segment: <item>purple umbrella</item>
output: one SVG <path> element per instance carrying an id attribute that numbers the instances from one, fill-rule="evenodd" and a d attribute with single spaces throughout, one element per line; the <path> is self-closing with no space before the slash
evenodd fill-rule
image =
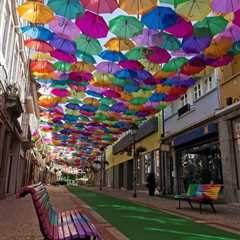
<path id="1" fill-rule="evenodd" d="M 69 78 L 72 80 L 79 82 L 87 82 L 91 80 L 92 80 L 93 77 L 91 73 L 85 72 L 72 72 L 69 74 Z"/>
<path id="2" fill-rule="evenodd" d="M 136 71 L 139 70 L 143 70 L 144 68 L 144 67 L 139 61 L 135 60 L 123 60 L 119 62 L 119 65 L 124 68 L 126 68 L 130 70 Z"/>
<path id="3" fill-rule="evenodd" d="M 239 26 L 235 24 L 231 24 L 230 26 L 226 28 L 224 32 L 220 33 L 217 37 L 219 38 L 223 37 L 227 37 L 231 38 L 235 41 L 239 41 L 240 39 L 240 28 Z"/>
<path id="4" fill-rule="evenodd" d="M 139 35 L 132 38 L 135 43 L 139 46 L 149 46 L 149 47 L 157 45 L 152 41 L 152 36 L 156 34 L 157 32 L 156 30 L 148 29 L 144 29 L 142 34 Z"/>
<path id="5" fill-rule="evenodd" d="M 211 7 L 214 12 L 226 14 L 227 13 L 234 12 L 239 9 L 240 9 L 240 0 L 213 0 L 211 3 Z"/>
<path id="6" fill-rule="evenodd" d="M 52 57 L 53 57 L 61 61 L 72 63 L 78 62 L 77 61 L 77 60 L 75 56 L 73 55 L 67 54 L 59 50 L 55 50 L 50 53 Z"/>
<path id="7" fill-rule="evenodd" d="M 75 55 L 76 51 L 76 45 L 74 41 L 73 43 L 73 41 L 62 38 L 56 35 L 54 35 L 53 40 L 50 40 L 50 44 L 55 48 L 62 51 L 63 52 L 67 53 L 68 54 Z"/>
<path id="8" fill-rule="evenodd" d="M 86 11 L 84 15 L 77 18 L 76 23 L 82 32 L 83 33 L 88 36 L 94 38 L 103 38 L 107 36 L 109 29 L 104 19 L 100 16 L 94 13 L 87 11 Z"/>
<path id="9" fill-rule="evenodd" d="M 117 64 L 113 62 L 103 62 L 99 63 L 96 67 L 96 68 L 99 72 L 106 73 L 114 74 L 120 70 L 121 70 L 121 67 Z"/>
<path id="10" fill-rule="evenodd" d="M 117 92 L 113 90 L 107 90 L 103 92 L 103 95 L 110 98 L 119 98 L 121 95 Z"/>
<path id="11" fill-rule="evenodd" d="M 191 22 L 186 20 L 183 18 L 179 16 L 176 24 L 166 29 L 166 31 L 170 33 L 176 37 L 179 38 L 187 37 L 192 35 L 193 31 L 193 27 Z"/>
<path id="12" fill-rule="evenodd" d="M 182 42 L 182 49 L 187 53 L 199 53 L 203 51 L 210 45 L 211 41 L 211 37 L 207 36 L 208 37 L 200 37 L 192 36 L 190 37 L 184 38 Z"/>
<path id="13" fill-rule="evenodd" d="M 111 111 L 119 113 L 121 112 L 125 112 L 127 110 L 127 106 L 123 103 L 120 102 L 115 104 L 111 107 Z"/>
<path id="14" fill-rule="evenodd" d="M 49 28 L 54 32 L 57 34 L 62 37 L 70 40 L 74 40 L 80 36 L 80 31 L 76 24 L 69 20 L 64 17 L 60 16 L 55 16 L 53 20 L 49 23 Z"/>

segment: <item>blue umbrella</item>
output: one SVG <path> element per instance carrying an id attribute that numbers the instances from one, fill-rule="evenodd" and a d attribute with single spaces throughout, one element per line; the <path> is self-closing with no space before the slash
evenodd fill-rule
<path id="1" fill-rule="evenodd" d="M 124 87 L 124 91 L 131 93 L 132 92 L 136 92 L 141 88 L 136 84 L 126 84 Z"/>
<path id="2" fill-rule="evenodd" d="M 153 93 L 149 100 L 152 102 L 156 102 L 163 101 L 165 99 L 166 95 L 163 93 L 155 93 L 157 92 Z"/>
<path id="3" fill-rule="evenodd" d="M 23 33 L 29 37 L 33 39 L 36 39 L 46 41 L 53 39 L 54 34 L 52 32 L 45 28 L 41 26 L 23 26 L 25 27 L 21 27 L 21 29 L 22 33 Z"/>
<path id="4" fill-rule="evenodd" d="M 141 19 L 141 22 L 147 26 L 148 28 L 156 30 L 161 29 L 159 30 L 164 30 L 176 24 L 178 18 L 176 13 L 170 8 L 166 7 L 160 7 L 158 6 L 149 12 L 143 15 Z"/>
<path id="5" fill-rule="evenodd" d="M 81 110 L 89 112 L 96 112 L 97 111 L 97 107 L 91 105 L 85 104 L 84 103 L 81 107 Z"/>
<path id="6" fill-rule="evenodd" d="M 117 71 L 114 75 L 118 78 L 122 78 L 133 79 L 138 77 L 136 76 L 138 76 L 136 72 L 131 70 L 125 69 Z"/>
<path id="7" fill-rule="evenodd" d="M 91 90 L 89 90 L 85 91 L 86 94 L 94 97 L 101 98 L 102 96 L 102 94 Z"/>
<path id="8" fill-rule="evenodd" d="M 66 107 L 69 109 L 74 110 L 80 110 L 81 108 L 79 104 L 72 103 L 68 103 L 67 105 L 66 103 Z"/>
<path id="9" fill-rule="evenodd" d="M 126 60 L 126 58 L 121 52 L 106 50 L 104 51 L 102 51 L 99 55 L 102 59 L 114 62 L 117 62 L 122 60 Z"/>

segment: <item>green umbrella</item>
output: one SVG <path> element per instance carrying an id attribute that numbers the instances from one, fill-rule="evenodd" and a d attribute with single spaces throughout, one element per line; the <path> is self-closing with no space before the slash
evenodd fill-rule
<path id="1" fill-rule="evenodd" d="M 219 33 L 224 31 L 228 23 L 228 22 L 224 17 L 220 16 L 214 16 L 210 17 L 206 17 L 201 21 L 200 21 L 195 24 L 194 25 L 194 35 L 199 37 L 204 36 L 210 36 L 212 37 L 218 34 Z"/>
<path id="2" fill-rule="evenodd" d="M 126 54 L 126 56 L 128 59 L 135 60 L 146 59 L 145 54 L 146 48 L 142 47 L 135 47 L 137 48 L 133 48 L 129 50 Z"/>
<path id="3" fill-rule="evenodd" d="M 108 105 L 112 105 L 116 103 L 116 101 L 110 98 L 104 98 L 100 99 L 101 104 L 104 104 L 110 106 Z"/>
<path id="4" fill-rule="evenodd" d="M 103 136 L 102 139 L 106 141 L 108 141 L 112 140 L 113 137 L 112 134 L 107 134 Z"/>
<path id="5" fill-rule="evenodd" d="M 130 116 L 135 116 L 137 113 L 137 111 L 129 110 L 127 111 L 123 114 Z"/>
<path id="6" fill-rule="evenodd" d="M 98 55 L 102 50 L 102 48 L 100 42 L 96 39 L 91 38 L 83 34 L 76 40 L 77 48 L 78 50 L 86 54 L 93 55 Z"/>
<path id="7" fill-rule="evenodd" d="M 134 105 L 141 105 L 147 102 L 148 100 L 148 98 L 141 97 L 137 97 L 132 99 L 131 99 L 130 103 Z"/>
<path id="8" fill-rule="evenodd" d="M 77 51 L 76 55 L 81 59 L 83 60 L 81 61 L 83 61 L 90 64 L 95 64 L 96 62 L 95 58 L 92 56 L 88 54 L 84 53 L 80 51 Z"/>
<path id="9" fill-rule="evenodd" d="M 165 72 L 175 72 L 179 70 L 184 64 L 188 62 L 188 59 L 184 57 L 178 57 L 180 58 L 176 58 L 171 60 L 163 66 L 162 70 Z"/>
<path id="10" fill-rule="evenodd" d="M 154 107 L 156 109 L 160 111 L 161 110 L 165 109 L 167 106 L 166 104 L 160 103 L 158 106 Z"/>
<path id="11" fill-rule="evenodd" d="M 113 85 L 122 86 L 122 87 L 126 85 L 129 81 L 125 79 L 121 78 L 115 78 L 112 82 Z"/>
<path id="12" fill-rule="evenodd" d="M 98 107 L 99 112 L 100 111 L 109 111 L 110 107 L 108 105 L 102 104 Z"/>
<path id="13" fill-rule="evenodd" d="M 117 17 L 109 21 L 109 30 L 117 36 L 123 38 L 129 38 L 133 37 L 142 33 L 143 29 L 143 24 L 134 17 L 132 16 L 126 16 L 122 15 Z"/>
<path id="14" fill-rule="evenodd" d="M 71 69 L 71 64 L 66 62 L 58 61 L 54 63 L 54 69 L 62 72 L 69 72 Z"/>
<path id="15" fill-rule="evenodd" d="M 177 5 L 188 1 L 189 0 L 160 0 L 160 3 L 167 3 L 173 5 L 174 5 L 175 8 Z"/>
<path id="16" fill-rule="evenodd" d="M 181 47 L 181 42 L 175 37 L 167 33 L 163 32 L 162 35 L 161 33 L 163 42 L 161 45 L 158 46 L 160 47 L 170 51 L 175 51 L 180 49 Z"/>
<path id="17" fill-rule="evenodd" d="M 47 5 L 58 15 L 63 16 L 69 19 L 74 19 L 79 15 L 83 15 L 84 11 L 84 9 L 79 0 L 60 0 L 62 1 L 56 0 L 48 0 L 48 1 Z"/>
<path id="18" fill-rule="evenodd" d="M 98 114 L 97 112 L 95 116 L 96 120 L 97 120 L 102 122 L 108 120 L 108 117 L 104 114 L 99 112 Z"/>

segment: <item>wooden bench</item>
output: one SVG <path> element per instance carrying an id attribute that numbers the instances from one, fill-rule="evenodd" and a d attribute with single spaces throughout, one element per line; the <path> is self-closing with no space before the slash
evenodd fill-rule
<path id="1" fill-rule="evenodd" d="M 45 239 L 52 240 L 70 240 L 74 239 L 97 240 L 101 240 L 101 238 L 95 227 L 89 220 L 86 216 L 81 214 L 78 210 L 73 210 L 58 212 L 55 210 L 50 202 L 49 196 L 46 188 L 40 183 L 34 185 L 23 187 L 16 195 L 18 199 L 27 195 L 27 194 L 31 194 L 32 198 L 38 218 L 41 231 Z"/>
<path id="2" fill-rule="evenodd" d="M 202 212 L 202 205 L 205 204 L 209 204 L 211 207 L 214 213 L 216 213 L 216 210 L 214 206 L 214 201 L 218 199 L 219 197 L 219 195 L 222 185 L 218 184 L 190 184 L 187 192 L 185 195 L 177 195 L 176 194 L 175 199 L 179 201 L 179 210 L 181 207 L 181 201 L 187 201 L 192 209 L 193 209 L 192 201 L 193 202 L 199 203 L 199 208 L 201 214 Z"/>

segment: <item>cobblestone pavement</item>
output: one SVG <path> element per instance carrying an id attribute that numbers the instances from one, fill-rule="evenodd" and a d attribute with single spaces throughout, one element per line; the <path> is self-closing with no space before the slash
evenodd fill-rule
<path id="1" fill-rule="evenodd" d="M 186 202 L 181 202 L 182 209 L 177 209 L 179 203 L 173 199 L 169 198 L 165 198 L 157 196 L 152 197 L 148 196 L 147 192 L 142 191 L 138 191 L 137 198 L 133 198 L 133 193 L 130 191 L 108 188 L 103 188 L 103 193 L 125 200 L 141 204 L 145 206 L 149 207 L 184 217 L 189 218 L 199 223 L 203 223 L 217 227 L 230 232 L 240 234 L 240 204 L 216 204 L 215 206 L 217 211 L 217 215 L 213 213 L 209 206 L 204 205 L 202 214 L 199 213 L 199 206 L 194 204 L 197 207 L 193 211 Z M 84 187 L 87 189 L 99 192 L 98 187 Z"/>
<path id="2" fill-rule="evenodd" d="M 20 199 L 16 199 L 14 195 L 3 200 L 0 200 L 0 240 L 43 240 L 39 227 L 38 222 L 32 201 L 30 196 Z M 51 201 L 56 208 L 61 211 L 75 208 L 79 209 L 88 216 L 97 228 L 104 240 L 123 240 L 128 238 L 124 236 L 108 223 L 100 216 L 92 210 L 80 200 L 72 194 L 67 191 L 65 187 L 57 187 L 49 186 L 48 189 Z"/>

